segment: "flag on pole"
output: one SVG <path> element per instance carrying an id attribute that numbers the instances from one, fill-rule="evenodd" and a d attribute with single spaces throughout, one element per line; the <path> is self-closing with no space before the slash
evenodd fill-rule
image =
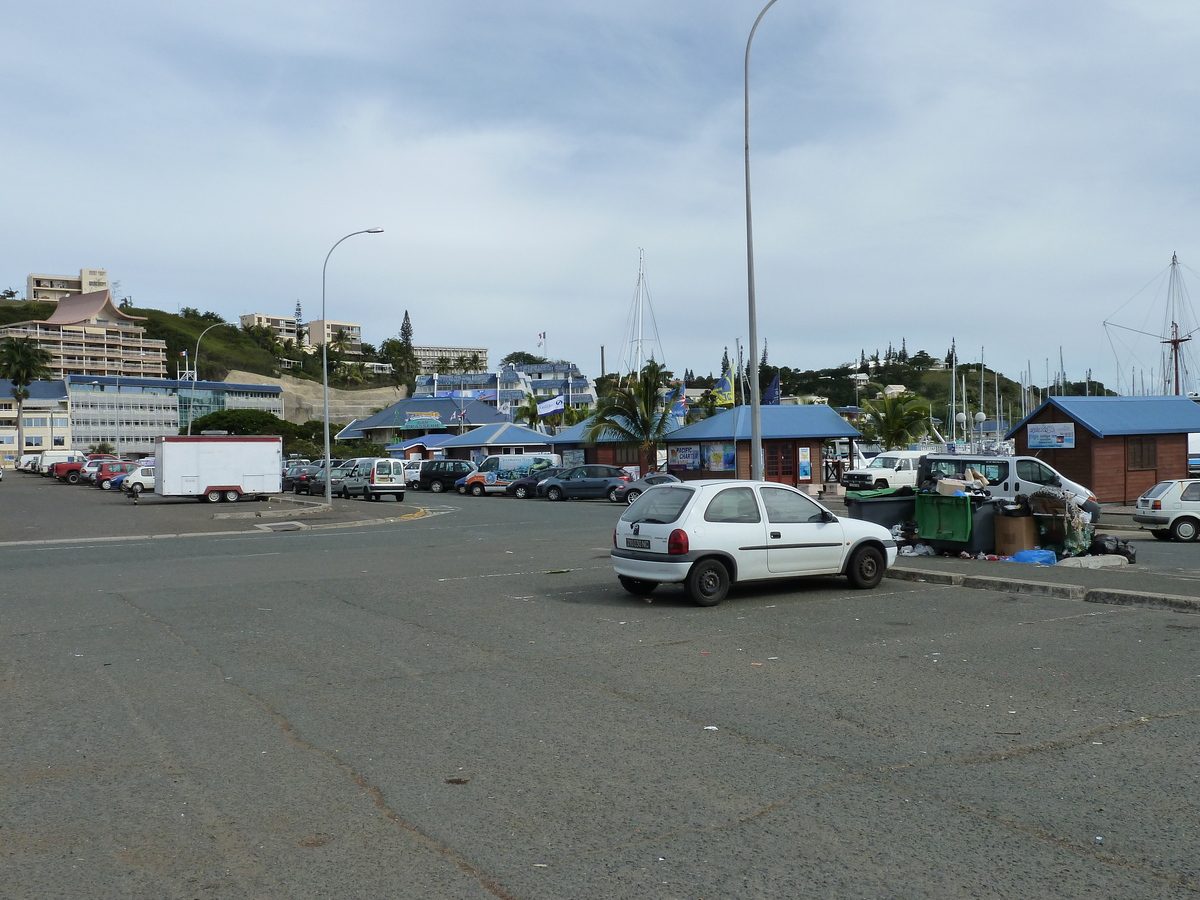
<path id="1" fill-rule="evenodd" d="M 670 414 L 681 424 L 685 421 L 688 413 L 688 407 L 686 395 L 686 385 L 682 381 L 678 386 L 675 391 L 668 395 L 667 401 L 671 408 Z"/>
<path id="2" fill-rule="evenodd" d="M 777 373 L 761 400 L 763 405 L 780 405 L 781 393 L 780 378 Z"/>
<path id="3" fill-rule="evenodd" d="M 537 407 L 539 417 L 543 417 L 564 411 L 565 407 L 565 398 L 562 394 L 558 396 L 539 403 Z"/>
<path id="4" fill-rule="evenodd" d="M 537 335 L 538 341 L 537 347 L 542 347 L 546 339 L 546 332 L 542 332 Z"/>
<path id="5" fill-rule="evenodd" d="M 726 369 L 726 371 L 713 389 L 712 394 L 717 405 L 732 405 L 734 400 L 732 368 Z"/>

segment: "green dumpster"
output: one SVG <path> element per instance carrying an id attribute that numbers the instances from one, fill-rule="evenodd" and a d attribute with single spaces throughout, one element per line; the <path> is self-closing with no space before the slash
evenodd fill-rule
<path id="1" fill-rule="evenodd" d="M 973 512 L 971 498 L 964 496 L 951 496 L 934 493 L 921 493 L 916 496 L 915 515 L 921 539 L 925 541 L 937 540 L 942 541 L 967 542 L 971 535 L 972 516 Z"/>

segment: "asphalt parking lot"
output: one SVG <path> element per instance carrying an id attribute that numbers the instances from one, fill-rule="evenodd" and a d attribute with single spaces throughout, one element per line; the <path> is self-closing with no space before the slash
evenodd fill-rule
<path id="1" fill-rule="evenodd" d="M 398 897 L 406 898 L 1185 897 L 1200 891 L 1196 786 L 1200 619 L 1187 614 L 890 579 L 874 592 L 853 591 L 839 578 L 739 589 L 720 607 L 700 610 L 669 589 L 644 603 L 618 589 L 606 557 L 617 506 L 409 495 L 404 503 L 347 501 L 348 516 L 439 501 L 424 514 L 375 524 L 270 533 L 193 503 L 169 512 L 219 533 L 174 539 L 91 540 L 94 522 L 147 513 L 100 493 L 43 492 L 28 486 L 50 529 L 68 514 L 90 533 L 0 546 L 2 628 L 0 849 L 6 894 L 16 897 Z"/>

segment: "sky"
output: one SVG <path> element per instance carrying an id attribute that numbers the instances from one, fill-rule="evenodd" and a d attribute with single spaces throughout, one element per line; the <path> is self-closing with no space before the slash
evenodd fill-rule
<path id="1" fill-rule="evenodd" d="M 627 353 L 641 258 L 649 300 L 642 333 L 671 370 L 717 374 L 724 349 L 748 345 L 743 69 L 747 39 L 764 0 L 607 0 L 498 0 L 160 3 L 67 1 L 5 5 L 0 13 L 0 198 L 0 285 L 24 292 L 26 276 L 104 268 L 138 307 L 212 310 L 231 320 L 248 312 L 320 318 L 324 261 L 328 318 L 361 323 L 366 342 L 396 337 L 407 309 L 417 344 L 487 346 L 492 364 L 515 349 L 573 360 L 590 374 L 616 369 Z M 1166 0 L 1023 2 L 777 0 L 758 25 L 750 60 L 750 148 L 757 328 L 771 364 L 803 369 L 838 366 L 898 343 L 942 357 L 954 340 L 961 357 L 1043 385 L 1061 360 L 1069 380 L 1091 377 L 1123 389 L 1160 374 L 1168 263 L 1177 252 L 1185 284 L 1200 282 L 1200 65 L 1200 5 Z M 1182 324 L 1197 327 L 1187 299 Z"/>

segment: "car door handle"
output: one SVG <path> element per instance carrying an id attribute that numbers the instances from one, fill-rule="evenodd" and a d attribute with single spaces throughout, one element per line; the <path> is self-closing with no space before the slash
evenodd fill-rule
<path id="1" fill-rule="evenodd" d="M 776 539 L 781 539 L 781 533 L 773 530 L 770 534 L 771 538 Z"/>

